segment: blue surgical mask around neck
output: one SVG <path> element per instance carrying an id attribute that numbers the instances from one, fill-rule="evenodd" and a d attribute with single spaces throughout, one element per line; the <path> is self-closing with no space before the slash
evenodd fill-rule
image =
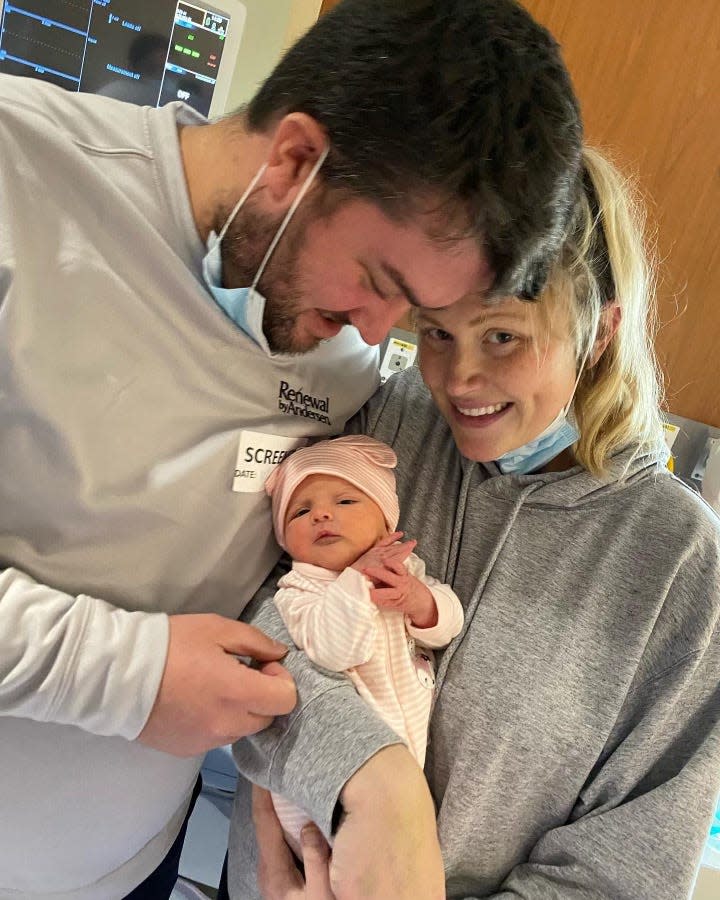
<path id="1" fill-rule="evenodd" d="M 229 318 L 249 337 L 269 355 L 270 351 L 262 327 L 266 298 L 256 289 L 270 258 L 292 217 L 327 157 L 328 151 L 327 146 L 318 158 L 288 210 L 265 254 L 251 285 L 237 288 L 227 288 L 222 285 L 222 268 L 221 243 L 230 225 L 266 170 L 267 162 L 260 168 L 231 212 L 218 235 L 213 231 L 208 235 L 207 252 L 202 261 L 202 274 L 206 285 L 216 302 Z"/>
<path id="2" fill-rule="evenodd" d="M 537 471 L 579 440 L 580 436 L 572 410 L 572 406 L 579 381 L 595 341 L 594 335 L 583 357 L 569 401 L 560 411 L 557 416 L 540 435 L 518 448 L 507 452 L 495 460 L 502 474 L 529 474 Z"/>
<path id="3" fill-rule="evenodd" d="M 538 470 L 557 456 L 564 450 L 576 443 L 580 436 L 569 408 L 569 403 L 539 436 L 517 449 L 509 451 L 497 459 L 496 463 L 503 474 L 529 474 Z"/>

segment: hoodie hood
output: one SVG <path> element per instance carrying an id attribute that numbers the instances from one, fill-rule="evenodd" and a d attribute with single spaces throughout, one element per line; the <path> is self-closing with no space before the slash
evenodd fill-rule
<path id="1" fill-rule="evenodd" d="M 618 451 L 609 461 L 607 475 L 603 478 L 597 478 L 580 465 L 558 472 L 542 472 L 525 475 L 504 475 L 494 462 L 479 463 L 463 458 L 463 468 L 465 472 L 476 466 L 481 472 L 482 483 L 479 489 L 493 496 L 514 502 L 522 493 L 525 505 L 540 508 L 576 508 L 586 504 L 600 501 L 645 479 L 671 476 L 667 467 L 668 452 L 666 443 L 660 438 L 655 446 L 646 450 L 631 446 Z"/>

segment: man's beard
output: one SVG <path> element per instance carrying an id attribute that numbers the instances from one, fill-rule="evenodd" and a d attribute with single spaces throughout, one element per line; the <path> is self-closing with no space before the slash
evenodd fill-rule
<path id="1" fill-rule="evenodd" d="M 298 280 L 298 261 L 305 242 L 304 237 L 305 230 L 312 220 L 312 211 L 298 209 L 280 239 L 256 288 L 266 299 L 262 325 L 264 334 L 271 352 L 280 354 L 293 355 L 309 352 L 317 346 L 321 339 L 300 340 L 297 325 L 298 317 L 303 310 L 302 293 Z M 275 220 L 260 212 L 249 198 L 228 229 L 221 248 L 224 278 L 227 272 L 231 286 L 252 285 L 263 259 L 282 222 L 282 216 Z"/>

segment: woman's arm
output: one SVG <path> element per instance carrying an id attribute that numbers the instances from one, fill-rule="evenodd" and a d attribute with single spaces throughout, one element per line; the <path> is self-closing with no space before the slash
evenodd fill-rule
<path id="1" fill-rule="evenodd" d="M 402 742 L 399 736 L 376 716 L 357 694 L 352 684 L 344 675 L 316 667 L 303 652 L 292 646 L 289 634 L 273 601 L 277 580 L 283 570 L 277 568 L 244 611 L 242 618 L 272 637 L 288 643 L 291 649 L 282 662 L 295 680 L 298 693 L 298 704 L 290 715 L 277 717 L 268 729 L 235 743 L 233 753 L 240 773 L 250 781 L 284 796 L 307 811 L 327 837 L 331 834 L 336 806 L 345 783 L 362 765 L 384 747 Z"/>
<path id="2" fill-rule="evenodd" d="M 236 743 L 232 749 L 240 772 L 247 780 L 281 794 L 305 809 L 326 837 L 340 824 L 335 840 L 334 877 L 349 887 L 338 898 L 358 896 L 351 892 L 362 878 L 370 878 L 375 886 L 369 896 L 378 900 L 394 895 L 395 886 L 402 880 L 408 893 L 400 896 L 424 898 L 427 887 L 442 880 L 442 864 L 436 830 L 433 803 L 422 772 L 400 738 L 371 711 L 346 677 L 315 667 L 304 653 L 292 648 L 282 662 L 295 678 L 298 692 L 298 705 L 290 715 L 277 717 L 270 728 Z M 241 780 L 233 811 L 229 855 L 231 896 L 260 897 L 255 879 L 256 848 L 253 836 L 248 784 Z M 272 636 L 287 642 L 289 637 L 272 599 L 279 573 L 275 572 L 244 612 L 244 619 Z M 423 859 L 416 859 L 416 848 L 423 847 Z"/>

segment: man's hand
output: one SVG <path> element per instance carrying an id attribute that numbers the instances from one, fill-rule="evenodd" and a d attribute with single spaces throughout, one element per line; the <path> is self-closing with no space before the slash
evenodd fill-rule
<path id="1" fill-rule="evenodd" d="M 258 886 L 264 900 L 336 900 L 330 885 L 329 864 L 330 850 L 320 831 L 313 825 L 305 826 L 301 836 L 305 879 L 302 875 L 286 842 L 269 793 L 253 785 L 253 818 L 258 848 L 258 865 L 257 874 Z"/>
<path id="2" fill-rule="evenodd" d="M 194 756 L 261 730 L 270 724 L 274 716 L 289 713 L 298 701 L 291 675 L 275 661 L 285 656 L 288 647 L 271 639 L 252 626 L 212 614 L 189 614 L 170 616 L 170 639 L 166 664 L 159 691 L 151 714 L 138 740 L 156 749 L 179 756 Z M 258 671 L 243 664 L 231 654 L 251 657 L 265 663 Z"/>
<path id="3" fill-rule="evenodd" d="M 443 863 L 438 842 L 433 802 L 423 773 L 407 749 L 399 744 L 378 751 L 347 783 L 340 796 L 345 813 L 334 842 L 331 866 L 331 884 L 337 900 L 388 900 L 445 900 Z"/>

